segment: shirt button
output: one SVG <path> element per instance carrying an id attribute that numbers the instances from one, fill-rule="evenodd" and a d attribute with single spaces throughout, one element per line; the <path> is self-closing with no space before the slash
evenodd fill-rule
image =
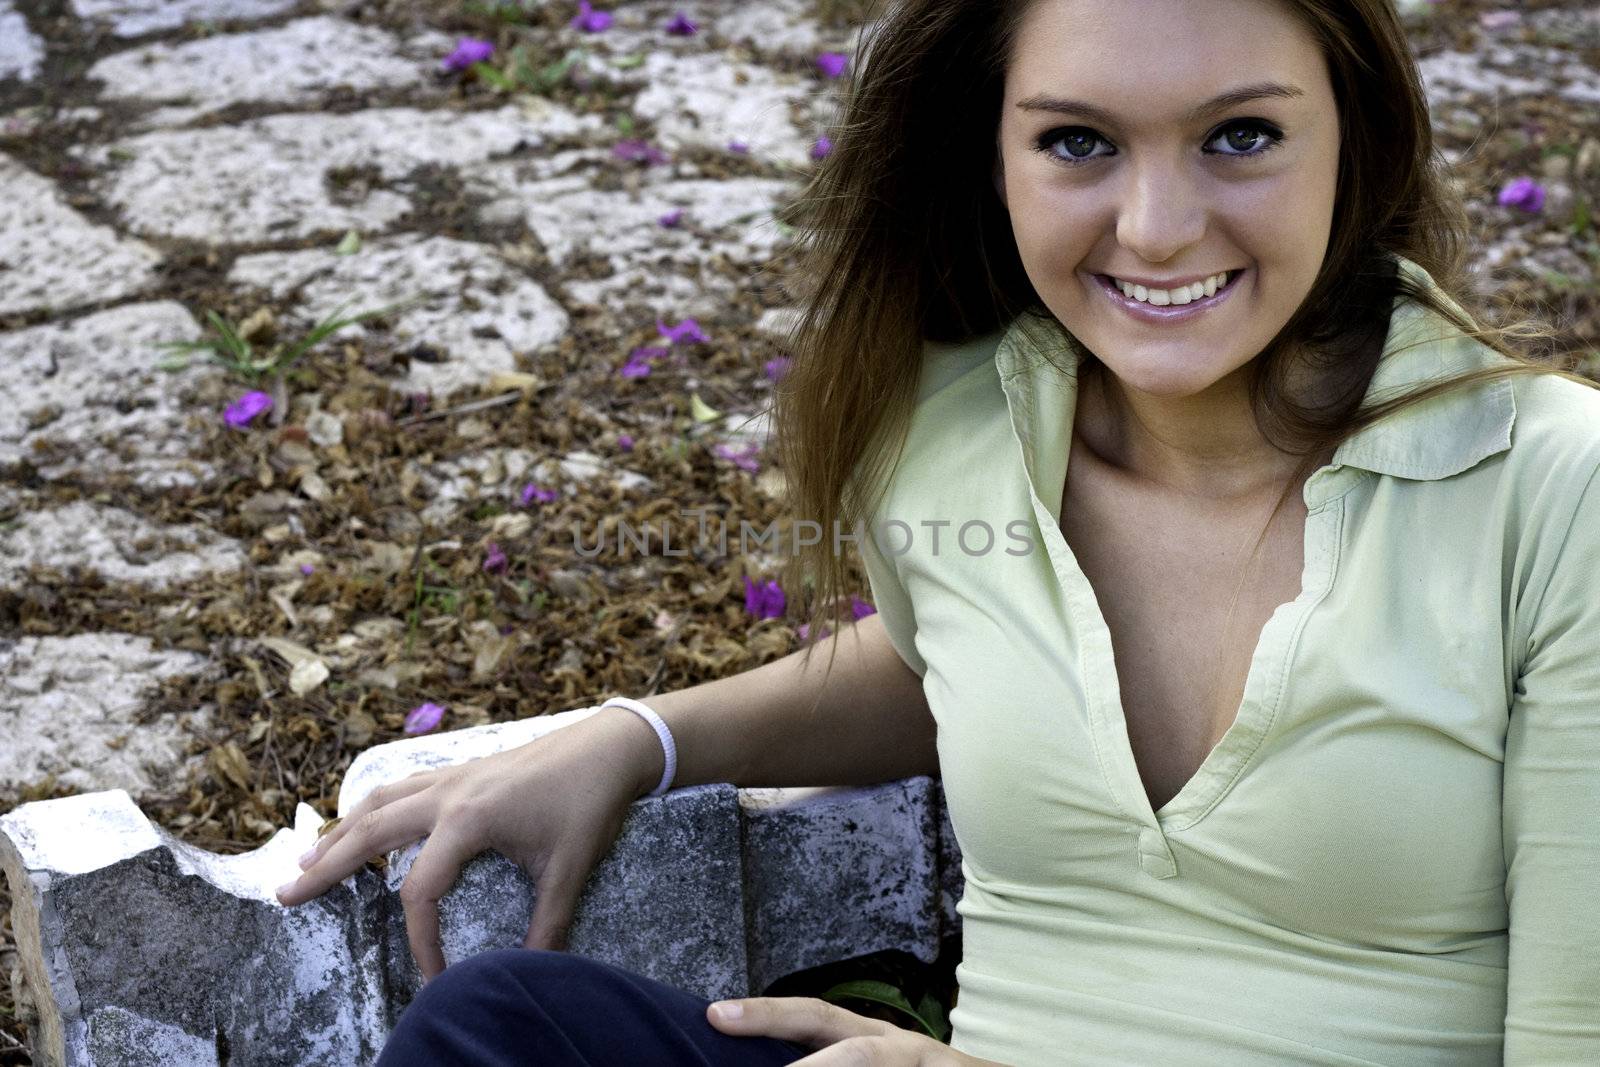
<path id="1" fill-rule="evenodd" d="M 1175 877 L 1177 873 L 1177 865 L 1163 834 L 1156 829 L 1146 828 L 1141 831 L 1138 840 L 1140 866 L 1147 874 L 1159 879 Z"/>

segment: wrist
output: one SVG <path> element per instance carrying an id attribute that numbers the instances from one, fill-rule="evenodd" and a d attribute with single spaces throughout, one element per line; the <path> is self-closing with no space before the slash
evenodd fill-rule
<path id="1" fill-rule="evenodd" d="M 645 798 L 658 786 L 665 770 L 665 753 L 661 741 L 651 724 L 638 714 L 624 707 L 612 706 L 600 710 L 594 718 L 608 718 L 614 725 L 619 741 L 628 753 L 627 766 L 631 801 Z"/>

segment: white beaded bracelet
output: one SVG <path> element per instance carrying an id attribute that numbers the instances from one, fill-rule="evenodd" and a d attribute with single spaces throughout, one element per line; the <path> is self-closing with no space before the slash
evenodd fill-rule
<path id="1" fill-rule="evenodd" d="M 600 705 L 601 709 L 614 706 L 625 708 L 636 713 L 649 722 L 657 734 L 663 747 L 665 758 L 665 766 L 662 778 L 658 786 L 647 796 L 654 797 L 663 795 L 671 788 L 671 784 L 676 772 L 676 752 L 674 740 L 666 724 L 657 713 L 638 700 L 620 696 L 610 698 Z"/>

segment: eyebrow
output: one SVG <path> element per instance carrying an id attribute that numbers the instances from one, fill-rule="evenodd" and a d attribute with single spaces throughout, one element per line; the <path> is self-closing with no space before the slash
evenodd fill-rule
<path id="1" fill-rule="evenodd" d="M 1304 96 L 1303 90 L 1291 85 L 1272 82 L 1263 82 L 1233 88 L 1191 109 L 1184 116 L 1185 122 L 1194 122 L 1213 114 L 1254 100 L 1275 98 L 1292 99 Z M 1017 103 L 1017 107 L 1024 110 L 1039 110 L 1079 116 L 1104 125 L 1113 126 L 1118 124 L 1116 117 L 1105 109 L 1083 101 L 1054 97 L 1044 94 L 1037 94 Z"/>

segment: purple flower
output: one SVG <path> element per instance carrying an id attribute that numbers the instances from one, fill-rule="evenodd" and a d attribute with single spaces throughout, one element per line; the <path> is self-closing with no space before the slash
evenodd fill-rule
<path id="1" fill-rule="evenodd" d="M 668 338 L 673 344 L 692 343 L 698 342 L 703 343 L 708 342 L 709 338 L 703 332 L 693 318 L 685 318 L 676 326 L 668 327 L 658 318 L 658 332 L 664 337 Z"/>
<path id="2" fill-rule="evenodd" d="M 809 624 L 801 624 L 797 629 L 798 636 L 803 640 L 809 637 Z M 818 640 L 826 638 L 831 631 L 827 626 L 822 627 Z"/>
<path id="3" fill-rule="evenodd" d="M 521 491 L 520 497 L 522 505 L 526 507 L 535 501 L 544 502 L 549 502 L 557 499 L 558 495 L 556 490 L 539 487 L 534 483 L 530 482 L 525 485 Z"/>
<path id="4" fill-rule="evenodd" d="M 632 436 L 627 434 L 621 434 L 618 439 L 618 446 L 621 451 L 627 452 L 631 452 L 634 446 L 634 440 Z"/>
<path id="5" fill-rule="evenodd" d="M 667 155 L 659 148 L 639 139 L 626 139 L 616 143 L 613 148 L 613 158 L 631 162 L 641 162 L 647 165 L 664 163 L 668 161 Z"/>
<path id="6" fill-rule="evenodd" d="M 745 610 L 759 619 L 782 617 L 786 603 L 785 593 L 774 579 L 757 585 L 746 575 L 743 579 L 746 591 L 745 602 Z"/>
<path id="7" fill-rule="evenodd" d="M 658 224 L 666 228 L 676 228 L 681 224 L 684 213 L 684 209 L 679 208 L 658 217 Z"/>
<path id="8" fill-rule="evenodd" d="M 759 471 L 759 464 L 754 457 L 759 454 L 759 446 L 752 442 L 737 450 L 725 444 L 714 445 L 712 452 L 719 458 L 730 460 L 742 469 L 753 473 Z"/>
<path id="9" fill-rule="evenodd" d="M 507 557 L 496 542 L 488 542 L 484 561 L 482 566 L 484 571 L 493 574 L 499 574 L 505 572 L 509 563 Z"/>
<path id="10" fill-rule="evenodd" d="M 853 619 L 858 620 L 876 613 L 876 608 L 871 604 L 852 594 L 851 599 L 851 607 Z"/>
<path id="11" fill-rule="evenodd" d="M 619 372 L 623 378 L 634 378 L 646 376 L 651 372 L 651 363 L 655 360 L 665 357 L 670 351 L 664 347 L 651 347 L 644 346 L 633 349 L 627 362 Z"/>
<path id="12" fill-rule="evenodd" d="M 446 710 L 446 707 L 430 702 L 425 702 L 410 711 L 405 718 L 404 729 L 405 734 L 421 734 L 432 730 L 438 726 Z"/>
<path id="13" fill-rule="evenodd" d="M 698 27 L 683 12 L 679 10 L 665 26 L 665 32 L 670 35 L 690 36 L 696 34 Z"/>
<path id="14" fill-rule="evenodd" d="M 303 576 L 309 576 L 314 573 L 315 569 L 314 565 L 307 563 L 302 563 L 298 569 Z"/>
<path id="15" fill-rule="evenodd" d="M 816 140 L 809 154 L 813 160 L 821 160 L 831 153 L 833 145 L 831 139 L 823 135 Z"/>
<path id="16" fill-rule="evenodd" d="M 746 155 L 749 151 L 749 145 L 745 142 L 738 140 L 733 140 L 728 143 L 727 150 L 735 154 Z"/>
<path id="17" fill-rule="evenodd" d="M 585 32 L 602 32 L 612 25 L 613 17 L 610 13 L 594 11 L 589 0 L 579 0 L 580 13 L 570 21 L 570 25 Z"/>
<path id="18" fill-rule="evenodd" d="M 816 58 L 816 65 L 828 78 L 837 78 L 842 75 L 848 62 L 848 55 L 841 53 L 826 52 L 819 54 Z"/>
<path id="19" fill-rule="evenodd" d="M 272 397 L 267 393 L 260 391 L 252 391 L 244 394 L 226 407 L 223 420 L 231 427 L 237 429 L 244 429 L 259 415 L 273 407 Z"/>
<path id="20" fill-rule="evenodd" d="M 1513 206 L 1530 213 L 1537 213 L 1541 211 L 1545 200 L 1545 189 L 1531 178 L 1522 177 L 1509 182 L 1501 191 L 1498 197 L 1498 203 L 1503 206 Z"/>
<path id="21" fill-rule="evenodd" d="M 458 71 L 466 69 L 476 63 L 486 61 L 495 53 L 495 45 L 487 40 L 472 38 L 460 38 L 454 50 L 441 63 L 441 69 L 448 71 Z"/>
<path id="22" fill-rule="evenodd" d="M 766 362 L 764 366 L 765 376 L 770 380 L 776 381 L 788 372 L 791 362 L 791 357 L 785 356 L 780 356 Z"/>

